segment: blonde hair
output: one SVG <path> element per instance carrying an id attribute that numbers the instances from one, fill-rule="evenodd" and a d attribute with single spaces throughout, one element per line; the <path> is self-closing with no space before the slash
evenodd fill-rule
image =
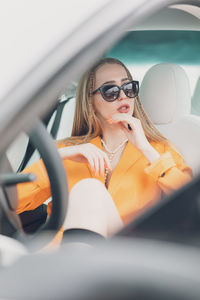
<path id="1" fill-rule="evenodd" d="M 71 137 L 58 141 L 58 143 L 69 144 L 80 144 L 89 142 L 92 139 L 102 134 L 101 126 L 98 118 L 94 112 L 92 97 L 92 93 L 94 89 L 95 76 L 96 72 L 99 68 L 105 64 L 117 64 L 122 66 L 126 71 L 127 75 L 130 80 L 133 80 L 131 75 L 129 71 L 125 65 L 120 61 L 116 59 L 112 58 L 103 58 L 90 68 L 81 78 L 77 87 L 76 94 L 76 104 L 73 124 Z M 135 101 L 135 105 L 134 109 L 133 116 L 140 119 L 143 129 L 148 141 L 162 142 L 166 144 L 169 142 L 155 127 L 145 112 L 141 103 L 139 96 L 137 96 Z"/>

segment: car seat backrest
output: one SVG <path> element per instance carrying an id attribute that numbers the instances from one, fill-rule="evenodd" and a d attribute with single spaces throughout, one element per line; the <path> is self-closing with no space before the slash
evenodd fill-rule
<path id="1" fill-rule="evenodd" d="M 146 112 L 158 130 L 176 146 L 178 150 L 182 155 L 186 163 L 192 167 L 194 175 L 200 171 L 200 156 L 199 152 L 200 144 L 200 118 L 190 114 L 191 100 L 189 81 L 185 72 L 181 67 L 175 64 L 161 63 L 163 64 L 158 64 L 150 68 L 145 75 L 140 88 L 140 98 Z"/>
<path id="2" fill-rule="evenodd" d="M 150 117 L 154 124 L 158 125 L 161 124 L 168 124 L 172 122 L 185 115 L 190 113 L 190 91 L 189 82 L 187 77 L 183 69 L 179 65 L 171 64 L 164 63 L 156 65 L 149 69 L 144 78 L 141 85 L 140 94 L 141 99 L 147 113 Z"/>
<path id="3" fill-rule="evenodd" d="M 200 77 L 199 77 L 196 84 L 193 96 L 192 97 L 191 104 L 192 102 L 191 113 L 199 116 L 200 116 Z"/>

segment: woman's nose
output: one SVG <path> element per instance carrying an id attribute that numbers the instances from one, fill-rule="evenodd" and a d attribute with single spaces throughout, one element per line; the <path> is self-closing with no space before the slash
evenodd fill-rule
<path id="1" fill-rule="evenodd" d="M 123 90 L 121 88 L 120 93 L 118 99 L 118 100 L 122 100 L 122 99 L 126 98 L 126 96 Z"/>

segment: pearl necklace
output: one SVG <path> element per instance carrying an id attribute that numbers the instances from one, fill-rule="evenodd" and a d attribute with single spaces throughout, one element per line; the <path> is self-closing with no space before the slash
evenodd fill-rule
<path id="1" fill-rule="evenodd" d="M 117 153 L 118 150 L 123 147 L 128 140 L 129 139 L 126 139 L 117 146 L 114 150 L 110 150 L 107 146 L 103 139 L 101 139 L 102 144 L 107 152 L 108 152 L 108 157 L 111 164 L 112 164 L 112 160 L 115 153 Z M 107 187 L 107 179 L 109 170 L 110 169 L 106 168 L 105 173 L 105 184 Z"/>

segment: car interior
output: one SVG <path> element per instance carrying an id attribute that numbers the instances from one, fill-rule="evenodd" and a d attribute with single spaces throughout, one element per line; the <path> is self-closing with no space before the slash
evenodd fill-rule
<path id="1" fill-rule="evenodd" d="M 200 28 L 198 16 L 195 16 L 192 9 L 181 5 L 176 5 L 161 10 L 142 24 L 138 25 L 134 31 L 130 29 L 127 34 L 123 37 L 110 49 L 104 55 L 118 58 L 122 60 L 128 67 L 131 71 L 134 78 L 139 79 L 140 85 L 140 91 L 139 95 L 145 110 L 155 125 L 165 137 L 169 139 L 184 158 L 185 162 L 192 167 L 193 173 L 195 175 L 199 174 L 200 162 L 199 154 L 200 120 L 198 113 L 194 114 L 194 107 L 197 111 L 198 100 L 197 93 L 199 81 L 199 72 Z M 75 92 L 78 79 L 70 84 L 64 94 L 61 95 L 56 106 L 43 121 L 49 133 L 57 140 L 70 136 L 71 132 L 75 105 Z M 9 160 L 14 170 L 18 172 L 39 159 L 40 155 L 29 142 L 26 134 L 22 133 L 10 147 L 7 152 Z M 27 225 L 30 219 L 30 212 L 22 213 L 21 218 L 27 232 L 36 230 L 46 219 L 46 207 L 44 203 L 33 215 L 34 219 L 36 216 L 35 225 Z M 42 220 L 37 220 L 38 214 Z M 182 50 L 180 55 L 180 46 Z"/>
<path id="2" fill-rule="evenodd" d="M 118 246 L 122 237 L 125 242 L 135 237 L 137 246 L 137 238 L 142 238 L 143 243 L 152 239 L 158 241 L 172 242 L 178 245 L 185 244 L 199 247 L 200 216 L 199 212 L 200 178 L 200 158 L 199 154 L 200 138 L 200 70 L 199 66 L 200 40 L 200 7 L 184 4 L 174 4 L 160 10 L 143 21 L 135 27 L 131 28 L 113 45 L 104 52 L 103 57 L 114 57 L 123 61 L 132 73 L 134 79 L 140 81 L 140 90 L 139 94 L 144 108 L 148 115 L 160 132 L 170 140 L 183 157 L 185 161 L 193 170 L 194 180 L 162 201 L 141 215 L 110 239 Z M 13 216 L 17 203 L 13 207 L 9 200 L 5 198 L 5 209 L 8 213 L 1 219 L 1 231 L 8 237 L 9 249 L 12 249 L 12 242 L 9 238 L 14 236 L 16 240 L 17 257 L 27 255 L 27 250 L 33 252 L 50 241 L 54 234 L 49 233 L 52 229 L 58 231 L 62 224 L 67 208 L 67 204 L 68 194 L 67 187 L 63 188 L 63 179 L 65 175 L 59 161 L 57 151 L 52 145 L 52 151 L 48 151 L 53 142 L 48 136 L 47 131 L 55 141 L 70 136 L 71 132 L 76 99 L 75 95 L 78 79 L 72 80 L 65 90 L 57 99 L 56 105 L 36 125 L 30 135 L 25 131 L 20 133 L 7 150 L 6 166 L 0 168 L 2 174 L 5 169 L 12 169 L 15 175 L 19 175 L 22 170 L 42 157 L 48 172 L 52 190 L 52 197 L 34 211 L 28 211 L 19 215 L 20 221 Z M 44 287 L 39 286 L 36 299 L 45 298 L 45 289 L 51 280 L 49 275 Z M 63 287 L 59 284 L 55 289 L 56 272 L 55 270 L 54 280 L 50 292 L 53 286 L 62 300 L 62 293 L 66 292 L 67 284 Z M 143 292 L 135 286 L 128 287 L 128 291 L 135 288 L 136 299 L 148 299 L 148 288 L 145 292 L 144 298 L 139 298 Z M 171 293 L 163 283 L 162 287 L 166 294 L 166 300 L 176 294 L 178 300 L 180 295 L 175 293 L 175 288 Z M 119 256 L 114 255 L 112 260 L 112 246 L 108 255 L 108 266 L 113 266 L 114 258 L 119 260 Z M 0 177 L 0 181 L 5 179 L 7 192 L 14 193 L 8 182 L 17 179 Z M 51 217 L 47 217 L 47 203 L 52 199 L 53 207 Z M 24 289 L 23 297 L 18 285 L 17 292 L 23 300 L 32 289 Z M 128 271 L 128 251 L 126 264 L 126 251 L 121 250 L 124 255 L 124 265 Z M 98 253 L 93 259 L 98 261 L 98 267 L 101 263 L 102 255 Z M 40 264 L 46 267 L 49 262 L 49 258 L 43 261 L 39 255 Z M 199 298 L 198 289 L 194 286 L 194 300 Z M 2 275 L 2 283 L 9 278 L 10 273 L 6 271 L 4 277 Z M 32 273 L 29 278 L 23 277 L 22 284 L 28 280 L 35 280 Z M 47 236 L 41 235 L 37 244 L 37 233 L 49 232 Z M 52 273 L 56 265 L 53 258 L 50 264 Z M 16 263 L 13 277 L 20 269 L 20 265 Z M 76 254 L 68 254 L 72 256 L 71 263 L 77 260 Z M 29 266 L 24 259 L 22 263 L 26 271 Z M 188 295 L 185 291 L 185 295 L 181 294 L 180 299 L 187 299 Z M 153 299 L 159 299 L 161 291 L 160 289 Z M 8 263 L 4 257 L 5 265 L 11 265 L 15 258 Z M 7 225 L 13 217 L 14 221 L 8 229 Z M 132 299 L 129 293 L 122 299 Z M 149 291 L 153 291 L 154 283 L 149 286 Z M 17 201 L 17 194 L 9 196 Z M 77 299 L 84 299 L 83 295 L 76 295 Z M 145 266 L 138 278 L 146 272 Z M 26 239 L 21 233 L 22 227 L 26 235 Z M 188 287 L 187 293 L 192 291 L 186 284 L 184 290 Z M 130 271 L 128 276 L 137 277 Z M 35 256 L 30 264 L 35 264 Z M 87 273 L 85 264 L 82 269 Z M 52 291 L 51 299 L 56 296 Z M 145 283 L 151 278 L 150 273 Z M 88 294 L 85 299 L 92 299 Z M 158 271 L 157 278 L 162 277 Z M 33 180 L 27 177 L 23 180 Z M 22 244 L 26 246 L 22 249 L 20 248 Z M 132 267 L 138 267 L 131 262 Z M 59 256 L 63 258 L 63 251 Z M 65 274 L 62 268 L 61 275 Z M 60 258 L 58 264 L 62 265 Z M 78 276 L 77 283 L 81 281 Z M 90 295 L 95 295 L 93 290 Z M 110 291 L 106 288 L 105 293 Z M 20 233 L 15 230 L 19 228 Z M 105 271 L 109 272 L 106 266 Z M 69 283 L 73 284 L 70 278 Z M 88 259 L 86 254 L 86 263 Z M 119 300 L 121 295 L 119 291 Z"/>

